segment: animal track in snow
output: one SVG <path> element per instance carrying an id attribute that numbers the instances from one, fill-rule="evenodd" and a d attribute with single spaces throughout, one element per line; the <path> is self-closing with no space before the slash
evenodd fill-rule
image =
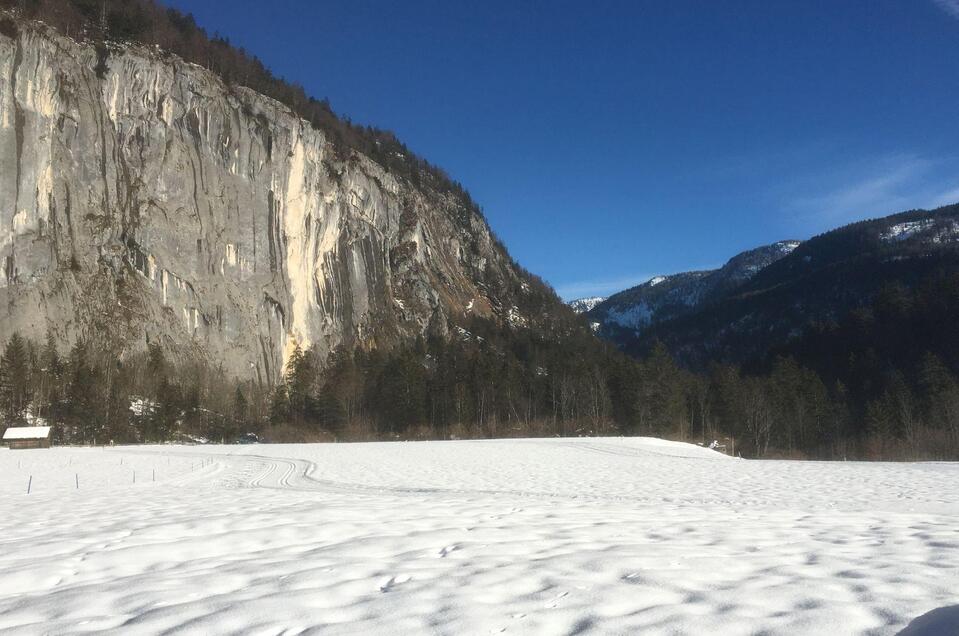
<path id="1" fill-rule="evenodd" d="M 453 544 L 442 548 L 439 552 L 439 558 L 445 558 L 449 554 L 460 549 L 459 545 Z"/>
<path id="2" fill-rule="evenodd" d="M 383 584 L 379 588 L 381 592 L 386 593 L 391 591 L 397 586 L 410 581 L 412 577 L 408 575 L 397 575 L 390 578 Z"/>

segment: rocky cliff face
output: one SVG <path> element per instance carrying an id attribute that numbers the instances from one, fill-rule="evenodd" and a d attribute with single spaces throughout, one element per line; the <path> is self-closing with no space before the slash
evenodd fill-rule
<path id="1" fill-rule="evenodd" d="M 341 344 L 383 346 L 447 327 L 448 321 L 466 311 L 517 322 L 516 299 L 528 287 L 479 215 L 463 203 L 426 186 L 415 188 L 360 154 L 340 158 L 327 138 L 279 103 L 244 88 L 226 85 L 209 71 L 149 47 L 113 46 L 105 54 L 34 23 L 19 23 L 16 33 L 0 35 L 0 340 L 17 331 L 38 339 L 50 332 L 63 347 L 80 337 L 100 341 L 121 352 L 140 350 L 153 340 L 171 350 L 222 362 L 225 372 L 246 379 L 275 380 L 294 345 L 313 346 L 322 354 Z"/>

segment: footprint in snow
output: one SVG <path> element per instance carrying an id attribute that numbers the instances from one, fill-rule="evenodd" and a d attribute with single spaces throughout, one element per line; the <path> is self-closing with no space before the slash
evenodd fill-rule
<path id="1" fill-rule="evenodd" d="M 383 584 L 379 588 L 381 592 L 385 593 L 391 591 L 396 586 L 410 581 L 412 577 L 408 575 L 398 575 L 390 578 Z"/>
<path id="2" fill-rule="evenodd" d="M 563 592 L 554 598 L 547 607 L 553 609 L 557 607 L 560 600 L 567 596 L 568 596 L 569 592 Z"/>
<path id="3" fill-rule="evenodd" d="M 453 544 L 445 547 L 440 550 L 438 554 L 439 558 L 445 558 L 449 554 L 460 549 L 458 545 Z"/>

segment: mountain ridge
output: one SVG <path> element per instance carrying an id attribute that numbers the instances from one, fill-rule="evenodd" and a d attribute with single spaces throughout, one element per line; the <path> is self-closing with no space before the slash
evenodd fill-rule
<path id="1" fill-rule="evenodd" d="M 711 362 L 736 363 L 755 361 L 794 338 L 811 323 L 838 319 L 845 311 L 868 303 L 884 284 L 915 282 L 935 268 L 954 269 L 959 255 L 959 204 L 931 210 L 913 210 L 848 224 L 803 241 L 778 242 L 757 250 L 771 250 L 779 256 L 751 264 L 748 256 L 757 253 L 755 249 L 733 257 L 724 267 L 736 268 L 740 274 L 726 278 L 727 285 L 711 287 L 712 296 L 701 293 L 702 279 L 723 269 L 675 275 L 652 287 L 649 283 L 613 295 L 585 315 L 587 320 L 600 323 L 598 333 L 632 355 L 645 355 L 658 341 L 687 365 L 702 369 Z"/>
<path id="2" fill-rule="evenodd" d="M 649 326 L 693 311 L 746 281 L 765 267 L 788 254 L 799 245 L 800 241 L 786 240 L 742 252 L 729 259 L 722 267 L 711 270 L 686 271 L 675 274 L 657 276 L 642 284 L 611 295 L 585 312 L 587 319 L 600 325 L 599 332 L 614 341 L 619 333 L 630 332 L 637 334 Z"/>

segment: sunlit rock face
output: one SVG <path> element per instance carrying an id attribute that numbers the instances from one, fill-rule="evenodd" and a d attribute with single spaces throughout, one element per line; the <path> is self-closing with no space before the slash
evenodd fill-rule
<path id="1" fill-rule="evenodd" d="M 480 216 L 451 197 L 398 180 L 362 154 L 340 160 L 327 138 L 281 104 L 244 88 L 227 85 L 209 71 L 153 49 L 113 46 L 103 63 L 93 47 L 65 38 L 38 24 L 20 24 L 17 36 L 0 35 L 0 339 L 16 331 L 37 339 L 49 333 L 64 347 L 79 338 L 105 340 L 120 353 L 141 350 L 155 340 L 171 351 L 207 357 L 235 377 L 274 381 L 294 345 L 315 346 L 321 355 L 340 345 L 384 346 L 413 338 L 465 311 L 494 316 L 513 301 L 495 290 L 521 288 L 518 274 Z"/>

